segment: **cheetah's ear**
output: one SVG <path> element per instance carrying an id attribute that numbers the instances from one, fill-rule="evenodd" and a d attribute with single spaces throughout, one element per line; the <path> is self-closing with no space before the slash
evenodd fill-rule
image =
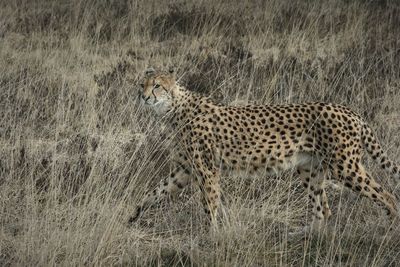
<path id="1" fill-rule="evenodd" d="M 148 77 L 153 76 L 155 73 L 155 69 L 151 67 L 149 67 L 149 68 L 145 70 L 145 76 Z"/>
<path id="2" fill-rule="evenodd" d="M 170 76 L 174 81 L 176 80 L 176 76 L 175 69 L 173 66 L 171 66 L 168 68 L 168 72 Z"/>

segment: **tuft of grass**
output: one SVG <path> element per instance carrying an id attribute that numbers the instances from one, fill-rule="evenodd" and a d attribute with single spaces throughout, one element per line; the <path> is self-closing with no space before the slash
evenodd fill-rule
<path id="1" fill-rule="evenodd" d="M 166 68 L 175 65 L 181 82 L 192 90 L 209 95 L 225 104 L 324 101 L 347 105 L 364 116 L 372 126 L 392 159 L 400 157 L 400 101 L 400 6 L 397 1 L 308 1 L 304 0 L 238 1 L 140 1 L 57 1 L 4 1 L 0 3 L 0 147 L 0 266 L 53 265 L 217 266 L 396 266 L 399 259 L 400 234 L 398 228 L 389 233 L 387 218 L 375 205 L 348 192 L 329 189 L 328 194 L 334 214 L 325 231 L 319 236 L 290 234 L 295 228 L 305 226 L 310 219 L 306 197 L 296 176 L 289 172 L 277 177 L 261 176 L 252 178 L 233 176 L 223 177 L 221 182 L 225 198 L 219 217 L 220 229 L 210 233 L 200 206 L 198 188 L 190 187 L 175 201 L 151 210 L 133 227 L 126 226 L 127 219 L 146 191 L 168 175 L 170 147 L 163 123 L 137 104 L 137 84 L 147 66 Z M 369 169 L 385 187 L 399 197 L 398 184 L 367 159 Z"/>

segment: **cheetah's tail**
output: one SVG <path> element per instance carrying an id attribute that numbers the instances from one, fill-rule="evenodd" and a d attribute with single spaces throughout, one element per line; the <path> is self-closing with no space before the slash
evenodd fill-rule
<path id="1" fill-rule="evenodd" d="M 364 144 L 365 149 L 380 166 L 382 169 L 390 173 L 396 177 L 400 179 L 400 167 L 396 163 L 389 159 L 386 153 L 382 148 L 377 139 L 374 135 L 371 128 L 366 124 L 364 124 L 362 130 L 362 140 Z"/>

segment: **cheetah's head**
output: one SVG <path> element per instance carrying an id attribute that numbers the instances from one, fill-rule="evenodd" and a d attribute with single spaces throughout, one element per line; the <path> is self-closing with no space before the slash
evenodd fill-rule
<path id="1" fill-rule="evenodd" d="M 163 114 L 169 111 L 174 97 L 176 93 L 177 89 L 174 72 L 172 69 L 168 73 L 164 72 L 157 72 L 151 68 L 145 71 L 145 76 L 143 81 L 140 85 L 141 89 L 139 93 L 140 97 L 140 101 L 143 105 L 151 107 L 159 114 Z"/>

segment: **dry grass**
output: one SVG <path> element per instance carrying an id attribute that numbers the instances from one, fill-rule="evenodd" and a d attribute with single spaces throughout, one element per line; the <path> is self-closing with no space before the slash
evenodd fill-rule
<path id="1" fill-rule="evenodd" d="M 0 3 L 0 266 L 77 265 L 202 266 L 397 266 L 400 259 L 400 231 L 388 232 L 388 223 L 384 214 L 370 202 L 345 191 L 328 191 L 334 214 L 326 232 L 320 236 L 289 236 L 290 231 L 307 223 L 307 199 L 297 178 L 290 173 L 277 177 L 223 177 L 222 184 L 226 198 L 219 231 L 210 233 L 205 225 L 196 187 L 187 189 L 176 203 L 167 203 L 164 209 L 152 209 L 136 226 L 128 227 L 125 223 L 134 206 L 148 189 L 165 176 L 168 169 L 168 145 L 160 128 L 162 124 L 137 105 L 137 82 L 146 66 L 166 67 L 175 64 L 183 82 L 191 89 L 211 95 L 224 103 L 275 103 L 317 100 L 336 102 L 350 106 L 370 122 L 392 159 L 400 157 L 400 5 L 395 1 L 322 1 L 290 0 L 215 2 L 210 0 L 167 3 L 163 1 L 4 1 Z M 369 168 L 384 186 L 399 196 L 397 183 L 367 160 Z"/>

